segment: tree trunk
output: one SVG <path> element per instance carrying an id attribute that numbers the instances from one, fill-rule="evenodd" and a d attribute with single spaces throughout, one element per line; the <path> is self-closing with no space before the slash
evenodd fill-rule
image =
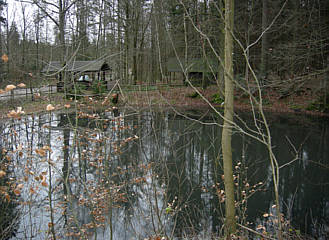
<path id="1" fill-rule="evenodd" d="M 261 56 L 260 71 L 262 83 L 263 84 L 266 77 L 267 69 L 267 59 L 268 41 L 268 34 L 265 32 L 262 37 L 261 48 Z M 263 3 L 262 10 L 262 32 L 264 32 L 266 30 L 268 23 L 267 24 L 268 12 L 268 0 L 263 0 L 262 3 Z"/>
<path id="2" fill-rule="evenodd" d="M 58 24 L 59 30 L 59 34 L 61 54 L 61 60 L 64 64 L 65 55 L 66 51 L 65 46 L 65 13 L 64 4 L 62 0 L 59 0 L 59 26 Z"/>
<path id="3" fill-rule="evenodd" d="M 6 38 L 7 42 L 6 40 L 7 50 L 7 56 L 9 56 L 10 58 L 11 54 L 10 48 L 9 33 L 9 21 L 7 20 L 6 23 L 7 39 Z M 9 60 L 9 62 L 8 60 L 6 64 L 7 66 L 7 75 L 9 78 L 10 74 L 10 66 L 11 60 Z M 7 16 L 7 18 L 8 20 L 9 18 L 8 6 L 6 10 Z"/>
<path id="4" fill-rule="evenodd" d="M 207 53 L 205 48 L 206 46 L 206 38 L 205 40 L 203 36 L 200 36 L 200 38 L 202 49 L 203 66 L 202 81 L 202 89 L 206 89 L 208 85 L 208 76 L 205 76 L 207 72 L 206 70 L 207 68 L 207 60 L 206 62 L 207 57 Z M 203 17 L 200 16 L 199 20 L 200 24 L 200 28 L 199 26 L 200 30 L 202 25 L 203 26 L 201 23 L 206 24 L 207 20 L 207 0 L 205 0 L 204 3 L 204 12 L 202 13 Z M 202 31 L 205 31 L 207 29 L 202 29 Z"/>
<path id="5" fill-rule="evenodd" d="M 226 0 L 225 3 L 225 74 L 224 78 L 225 82 L 225 99 L 224 120 L 224 124 L 222 134 L 222 151 L 223 155 L 224 177 L 225 192 L 226 196 L 225 207 L 225 235 L 229 238 L 230 234 L 236 231 L 235 209 L 234 192 L 234 187 L 232 159 L 232 150 L 231 141 L 232 133 L 233 111 L 233 104 L 234 106 L 233 97 L 234 93 L 233 76 L 233 40 L 232 35 L 234 23 L 234 0 Z"/>
<path id="6" fill-rule="evenodd" d="M 217 84 L 219 88 L 219 90 L 218 92 L 221 97 L 224 98 L 224 86 L 225 88 L 224 77 L 225 73 L 224 68 L 224 45 L 225 45 L 224 41 L 225 36 L 224 35 L 224 30 L 223 19 L 221 19 L 221 14 L 222 16 L 221 12 L 218 17 L 219 18 L 219 22 L 218 24 L 220 28 L 219 44 L 218 49 L 219 55 L 222 61 L 223 62 L 219 62 L 219 67 L 217 75 Z M 224 9 L 224 7 L 222 1 L 219 1 L 215 4 L 219 5 L 217 7 L 220 9 Z"/>
<path id="7" fill-rule="evenodd" d="M 59 13 L 58 18 L 59 16 L 58 23 L 59 32 L 60 48 L 61 53 L 60 56 L 61 66 L 64 66 L 65 62 L 66 49 L 65 46 L 65 15 L 64 6 L 62 0 L 59 0 Z M 66 80 L 65 71 L 59 73 L 59 82 L 63 82 L 64 83 L 63 88 L 64 86 L 64 92 L 66 95 L 66 87 L 67 83 Z"/>
<path id="8" fill-rule="evenodd" d="M 124 46 L 125 51 L 124 58 L 125 56 L 124 62 L 125 66 L 124 67 L 124 77 L 129 85 L 130 83 L 131 85 L 131 71 L 129 61 L 130 54 L 129 53 L 129 43 L 131 39 L 130 38 L 131 29 L 130 10 L 129 3 L 127 2 L 125 2 L 125 28 L 124 37 L 125 35 Z"/>
<path id="9" fill-rule="evenodd" d="M 188 73 L 186 68 L 188 65 L 188 35 L 187 24 L 187 17 L 185 11 L 183 15 L 184 32 L 184 41 L 185 45 L 184 52 L 184 63 L 183 65 L 185 69 L 182 70 L 184 71 L 183 78 L 183 84 L 186 84 L 186 80 L 188 76 Z"/>
<path id="10" fill-rule="evenodd" d="M 160 54 L 160 50 L 158 49 L 157 48 L 157 41 L 159 38 L 159 32 L 157 26 L 157 16 L 156 14 L 152 14 L 151 27 L 151 48 L 150 59 L 151 61 L 149 65 L 151 74 L 150 78 L 148 82 L 153 83 L 154 80 L 158 78 L 158 74 L 157 67 L 158 66 L 157 59 L 157 54 Z M 154 1 L 154 5 L 155 11 L 153 12 L 159 13 L 158 10 L 158 1 Z"/>
<path id="11" fill-rule="evenodd" d="M 77 17 L 76 15 L 77 21 L 77 36 L 79 43 L 80 41 L 80 45 L 79 54 L 80 52 L 79 60 L 87 60 L 88 58 L 86 57 L 88 53 L 87 54 L 88 42 L 87 30 L 88 22 L 88 13 L 87 4 L 84 0 L 80 0 L 76 2 L 77 10 Z M 101 26 L 101 23 L 99 23 L 99 26 Z"/>
<path id="12" fill-rule="evenodd" d="M 329 92 L 328 88 L 329 76 L 329 54 L 326 59 L 326 66 L 327 70 L 326 77 L 325 77 L 323 82 L 324 92 L 324 105 L 326 109 L 327 104 L 329 104 L 327 100 Z"/>

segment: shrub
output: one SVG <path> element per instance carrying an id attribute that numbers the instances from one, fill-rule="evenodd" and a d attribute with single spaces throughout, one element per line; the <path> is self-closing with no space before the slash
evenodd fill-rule
<path id="1" fill-rule="evenodd" d="M 211 102 L 217 104 L 221 104 L 225 101 L 224 100 L 220 95 L 221 94 L 217 93 L 213 95 L 212 94 Z"/>
<path id="2" fill-rule="evenodd" d="M 93 92 L 93 93 L 98 94 L 102 94 L 106 92 L 107 88 L 106 89 L 106 84 L 104 82 L 100 81 L 94 81 L 91 87 Z"/>

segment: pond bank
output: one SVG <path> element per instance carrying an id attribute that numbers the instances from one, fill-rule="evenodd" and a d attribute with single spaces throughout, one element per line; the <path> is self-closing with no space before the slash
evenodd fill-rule
<path id="1" fill-rule="evenodd" d="M 181 109 L 199 108 L 203 109 L 210 108 L 210 104 L 217 108 L 222 108 L 221 104 L 211 103 L 218 90 L 214 87 L 209 87 L 208 89 L 200 91 L 204 97 L 204 99 L 197 95 L 192 96 L 196 92 L 188 87 L 178 87 L 170 88 L 166 87 L 157 90 L 145 91 L 124 92 L 121 94 L 118 106 L 123 106 L 136 109 L 148 107 L 163 108 L 173 107 Z M 281 99 L 279 94 L 273 91 L 271 91 L 263 94 L 263 108 L 265 112 L 275 113 L 281 115 L 289 114 L 300 115 L 306 115 L 324 117 L 329 117 L 329 113 L 325 113 L 315 110 L 307 110 L 307 107 L 313 102 L 316 97 L 310 94 L 296 95 L 291 95 L 285 98 Z M 56 94 L 51 96 L 51 100 L 47 97 L 40 97 L 34 101 L 28 100 L 22 100 L 8 101 L 0 106 L 0 118 L 7 118 L 8 112 L 18 107 L 22 107 L 25 114 L 31 114 L 46 111 L 47 104 L 52 104 L 56 110 L 63 109 L 65 105 L 72 104 L 73 102 L 64 98 L 62 94 Z M 247 112 L 251 111 L 249 98 L 244 96 L 237 91 L 235 97 L 235 110 L 240 111 Z M 104 99 L 92 99 L 92 107 L 99 108 L 104 108 L 111 107 L 109 101 L 104 103 Z M 85 98 L 78 102 L 79 106 L 83 108 L 90 102 L 90 98 Z"/>

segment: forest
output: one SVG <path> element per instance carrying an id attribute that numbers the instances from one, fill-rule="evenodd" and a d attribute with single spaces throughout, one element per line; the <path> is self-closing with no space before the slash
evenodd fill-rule
<path id="1" fill-rule="evenodd" d="M 1 84 L 17 83 L 26 80 L 28 72 L 38 77 L 36 81 L 41 81 L 40 72 L 48 61 L 81 60 L 92 60 L 103 58 L 110 62 L 117 78 L 126 84 L 168 82 L 169 76 L 167 61 L 172 58 L 192 59 L 199 58 L 213 58 L 218 61 L 218 56 L 223 56 L 224 38 L 224 30 L 223 17 L 224 1 L 206 0 L 170 0 L 166 1 L 130 0 L 117 1 L 113 0 L 80 0 L 74 1 L 66 0 L 52 1 L 32 0 L 30 1 L 15 1 L 15 8 L 9 7 L 14 2 L 1 1 L 1 53 L 7 55 L 9 60 L 1 63 Z M 281 83 L 281 87 L 285 88 L 291 84 L 299 86 L 315 79 L 321 79 L 321 84 L 317 87 L 322 88 L 326 85 L 328 62 L 328 27 L 329 19 L 328 0 L 312 1 L 295 0 L 283 1 L 268 1 L 246 0 L 235 2 L 234 13 L 234 37 L 239 43 L 235 42 L 234 53 L 234 70 L 235 78 L 241 80 L 247 78 L 248 73 L 243 53 L 245 51 L 252 67 L 266 84 Z M 214 78 L 219 82 L 223 73 L 222 66 L 218 64 L 218 69 L 213 70 Z"/>
<path id="2" fill-rule="evenodd" d="M 0 102 L 0 239 L 153 239 L 325 239 L 329 236 L 327 207 L 329 203 L 327 191 L 329 158 L 328 146 L 329 124 L 329 0 L 324 0 L 83 0 L 0 0 Z"/>

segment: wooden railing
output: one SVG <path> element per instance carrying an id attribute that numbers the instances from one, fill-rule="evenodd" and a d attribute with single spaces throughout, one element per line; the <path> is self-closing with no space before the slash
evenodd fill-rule
<path id="1" fill-rule="evenodd" d="M 36 88 L 29 89 L 31 88 L 17 88 L 7 92 L 0 94 L 0 101 L 7 100 L 11 100 L 21 98 L 32 98 L 33 95 L 37 95 L 41 94 L 44 95 L 53 94 L 57 92 L 57 86 L 55 85 L 48 85 Z"/>

